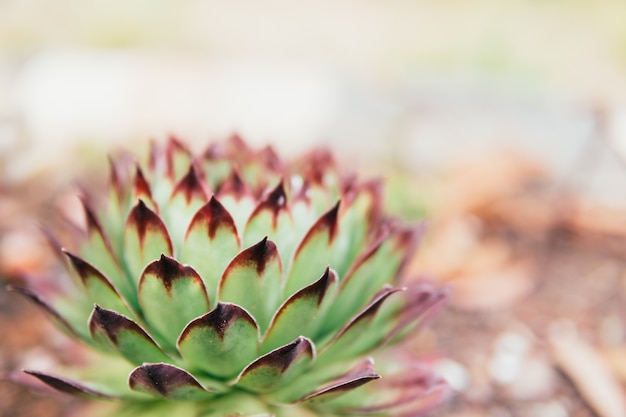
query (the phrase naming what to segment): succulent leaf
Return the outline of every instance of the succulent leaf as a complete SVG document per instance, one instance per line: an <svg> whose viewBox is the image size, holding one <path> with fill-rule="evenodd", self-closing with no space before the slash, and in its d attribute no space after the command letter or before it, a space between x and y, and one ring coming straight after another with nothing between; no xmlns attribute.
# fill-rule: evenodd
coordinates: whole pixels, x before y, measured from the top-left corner
<svg viewBox="0 0 626 417"><path fill-rule="evenodd" d="M202 280L195 270L189 266L183 265L174 259L161 254L160 259L149 264L145 269L141 277L138 290L139 302L148 325L153 331L161 346L168 351L175 351L175 342L183 329L191 320L209 310L209 300Z"/></svg>
<svg viewBox="0 0 626 417"><path fill-rule="evenodd" d="M134 255L125 257L127 267L132 281L136 288L143 270L148 263L159 258L161 254L165 254L169 256L173 256L173 248L168 231L164 223L156 213L147 207L143 201L140 199L130 212L126 224L124 236L124 252Z"/></svg>
<svg viewBox="0 0 626 417"><path fill-rule="evenodd" d="M246 309L256 320L262 333L264 333L279 301L280 294L278 290L281 286L282 264L275 244L266 237L259 242L240 252L228 265L221 279L219 287L219 297L221 301L234 303Z"/></svg>
<svg viewBox="0 0 626 417"><path fill-rule="evenodd" d="M111 398L111 396L109 395L91 388L81 383L62 377L56 376L41 372L28 370L25 370L24 372L35 377L47 385L59 391L72 395L83 397L99 399Z"/></svg>
<svg viewBox="0 0 626 417"><path fill-rule="evenodd" d="M193 265L202 278L211 297L217 297L217 288L222 274L229 261L240 251L240 243L236 226L230 214L214 196L209 202L200 208L193 218L187 231L180 258L183 262Z"/></svg>
<svg viewBox="0 0 626 417"><path fill-rule="evenodd" d="M323 312L322 307L323 300L327 300L328 295L334 295L332 291L336 285L337 279L336 273L327 267L325 272L319 280L297 292L283 303L276 313L273 319L269 329L263 340L262 347L263 352L268 351L277 346L281 346L299 335L305 335L311 337L315 335L316 325L322 318L318 316Z"/></svg>
<svg viewBox="0 0 626 417"><path fill-rule="evenodd" d="M307 338L300 336L290 343L284 346L278 348L262 356L247 366L241 374L235 386L255 392L267 392L288 381L290 377L305 369L313 360L315 356L315 349L313 343Z"/></svg>
<svg viewBox="0 0 626 417"><path fill-rule="evenodd" d="M295 252L293 261L286 284L285 294L289 295L315 281L317 272L323 270L327 265L333 249L333 241L336 234L339 208L339 201L337 204L320 217L307 233L299 245Z"/></svg>
<svg viewBox="0 0 626 417"><path fill-rule="evenodd" d="M190 363L192 368L200 369L219 379L228 379L234 377L252 360L259 354L259 331L256 321L246 310L234 304L220 302L212 311L190 322L182 332L178 341L178 349L186 360Z"/></svg>
<svg viewBox="0 0 626 417"><path fill-rule="evenodd" d="M182 369L165 363L143 364L133 370L129 377L129 385L132 390L138 391L169 399L186 400L209 399L217 395L203 387L200 383L194 376Z"/></svg>
<svg viewBox="0 0 626 417"><path fill-rule="evenodd" d="M159 362L171 360L169 358L148 334L148 333L132 320L112 310L108 310L96 305L89 320L89 326L90 332L94 340L105 340L110 343L111 347L116 350L125 358L134 364L140 364L146 362Z"/></svg>

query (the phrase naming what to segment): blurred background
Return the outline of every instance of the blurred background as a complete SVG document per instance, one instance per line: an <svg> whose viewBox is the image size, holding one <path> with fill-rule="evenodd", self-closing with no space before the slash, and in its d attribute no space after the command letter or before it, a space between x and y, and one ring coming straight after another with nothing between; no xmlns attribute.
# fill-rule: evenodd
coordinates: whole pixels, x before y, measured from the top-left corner
<svg viewBox="0 0 626 417"><path fill-rule="evenodd" d="M626 221L626 4L621 0L536 0L236 1L179 0L91 1L0 0L0 281L10 283L45 267L37 221L58 207L74 178L104 169L106 153L174 133L198 150L237 131L255 147L270 143L285 157L319 145L330 146L348 168L388 178L388 209L413 219L431 218L431 232L411 269L453 288L449 308L416 345L416 351L437 352L433 360L458 393L453 402L433 415L463 417L486 416L626 416L623 393L626 370L624 313ZM30 306L1 290L0 325L7 338L0 342L0 371L6 373L34 360L45 361L67 346ZM66 398L35 394L8 381L0 381L0 416L70 415L78 405ZM38 343L53 347L32 351Z"/></svg>

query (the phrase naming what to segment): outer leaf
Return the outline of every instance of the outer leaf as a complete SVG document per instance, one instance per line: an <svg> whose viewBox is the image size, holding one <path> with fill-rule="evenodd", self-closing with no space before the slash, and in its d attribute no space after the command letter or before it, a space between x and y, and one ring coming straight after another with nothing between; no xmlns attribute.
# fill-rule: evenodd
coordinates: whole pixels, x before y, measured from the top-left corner
<svg viewBox="0 0 626 417"><path fill-rule="evenodd" d="M242 180L237 169L233 169L231 176L221 184L217 193L219 200L232 216L238 231L245 231L245 226L253 211L257 205L256 199L246 184Z"/></svg>
<svg viewBox="0 0 626 417"><path fill-rule="evenodd" d="M348 269L360 252L364 250L367 238L375 222L379 221L378 216L382 199L381 185L378 180L363 184L356 184L354 179L347 181L344 185L342 195L343 206L340 215L339 227L332 257L332 263L340 276L344 277Z"/></svg>
<svg viewBox="0 0 626 417"><path fill-rule="evenodd" d="M281 180L278 185L261 200L252 213L245 227L243 242L246 247L257 242L265 236L272 236L275 242L278 242L278 249L282 259L288 261L290 257L296 242L295 238L293 221L287 206L287 198L283 182Z"/></svg>
<svg viewBox="0 0 626 417"><path fill-rule="evenodd" d="M71 395L99 399L107 399L114 398L110 395L93 389L82 383L68 379L36 371L25 370L24 372L35 377L47 385L58 391Z"/></svg>
<svg viewBox="0 0 626 417"><path fill-rule="evenodd" d="M209 310L209 300L202 280L193 268L181 264L172 258L162 255L160 259L149 264L143 272L139 285L139 300L146 322L163 348L169 351L175 351L175 343L180 333L190 320L203 314Z"/></svg>
<svg viewBox="0 0 626 417"><path fill-rule="evenodd" d="M268 351L284 344L293 339L299 335L311 336L320 319L319 315L322 306L322 302L337 282L337 277L334 271L327 267L325 272L319 280L297 292L282 304L274 317L267 333L263 340L262 347L263 352Z"/></svg>
<svg viewBox="0 0 626 417"><path fill-rule="evenodd" d="M265 238L258 243L244 250L233 259L224 272L220 282L219 297L221 301L231 302L244 308L251 313L258 323L262 333L267 329L270 319L278 305L282 270L281 261L274 243Z"/></svg>
<svg viewBox="0 0 626 417"><path fill-rule="evenodd" d="M81 279L85 287L88 296L91 303L99 303L107 308L116 310L129 315L131 314L129 310L118 292L108 279L99 271L91 265L78 257L66 251L65 252L73 267Z"/></svg>
<svg viewBox="0 0 626 417"><path fill-rule="evenodd" d="M293 262L286 283L285 294L290 295L315 281L317 273L328 265L331 255L333 242L337 228L337 218L339 207L339 201L335 206L319 218L306 235L296 250Z"/></svg>
<svg viewBox="0 0 626 417"><path fill-rule="evenodd" d="M63 316L56 308L44 300L38 295L28 289L19 287L9 286L8 285L7 290L21 294L33 302L44 311L44 312L58 328L71 337L75 337L91 343L91 339L84 325L77 320L72 320L68 317ZM79 307L80 310L82 310L80 303L76 303L75 307ZM78 315L74 314L70 317L75 317Z"/></svg>
<svg viewBox="0 0 626 417"><path fill-rule="evenodd" d="M324 364L356 357L366 352L380 342L379 337L385 337L377 332L373 331L370 326L382 304L393 294L402 290L398 289L385 288L372 300L368 306L343 327L322 351L317 361Z"/></svg>
<svg viewBox="0 0 626 417"><path fill-rule="evenodd" d="M135 177L133 185L133 189L134 201L140 200L147 204L152 211L158 212L158 208L152 197L152 193L150 185L143 174L141 168L137 164Z"/></svg>
<svg viewBox="0 0 626 417"><path fill-rule="evenodd" d="M178 341L178 349L193 369L201 369L218 378L227 379L235 376L253 359L257 357L259 349L258 343L259 333L258 327L254 319L243 309L235 304L225 303L218 303L214 310L190 322L183 331Z"/></svg>
<svg viewBox="0 0 626 417"><path fill-rule="evenodd" d="M170 360L169 358L154 341L140 326L130 319L114 311L101 308L100 306L96 305L90 318L89 325L90 331L95 340L103 338L110 342L119 353L132 363L139 364L146 362L158 362Z"/></svg>
<svg viewBox="0 0 626 417"><path fill-rule="evenodd" d="M315 356L315 349L313 343L308 339L302 336L297 338L289 344L276 349L254 361L244 369L239 378L236 386L256 392L268 392L287 382L291 376L296 375L308 366L313 360Z"/></svg>
<svg viewBox="0 0 626 417"><path fill-rule="evenodd" d="M121 270L118 260L114 255L111 243L100 222L93 210L83 198L82 202L84 207L87 223L88 240L82 245L81 256L99 269L105 276L109 277L117 288L126 296L130 296L132 292L132 288Z"/></svg>
<svg viewBox="0 0 626 417"><path fill-rule="evenodd" d="M171 256L173 252L172 243L165 225L158 215L147 207L143 201L139 200L137 204L131 211L128 217L125 228L124 239L125 260L132 281L136 286L139 281L142 272L145 266L159 257L162 253Z"/></svg>
<svg viewBox="0 0 626 417"><path fill-rule="evenodd" d="M188 228L180 259L184 262L193 265L202 278L211 296L216 297L217 287L222 274L228 263L240 250L240 242L234 222L228 211L222 206L218 200L212 197L210 201L201 208L195 215Z"/></svg>
<svg viewBox="0 0 626 417"><path fill-rule="evenodd" d="M372 361L368 359L360 363L348 373L339 377L323 387L307 395L301 400L312 404L327 402L347 393L367 383L380 378L380 375L376 374Z"/></svg>
<svg viewBox="0 0 626 417"><path fill-rule="evenodd" d="M212 397L216 394L210 392L200 384L196 378L184 370L175 366L164 363L156 363L154 364L145 364L134 369L129 377L129 385L132 390L148 393L157 396L169 399L184 400L207 399Z"/></svg>
<svg viewBox="0 0 626 417"><path fill-rule="evenodd" d="M175 251L178 251L184 239L184 235L194 214L207 202L207 195L200 178L194 166L190 164L188 173L176 184L167 205L167 210L164 210L164 220L172 237Z"/></svg>

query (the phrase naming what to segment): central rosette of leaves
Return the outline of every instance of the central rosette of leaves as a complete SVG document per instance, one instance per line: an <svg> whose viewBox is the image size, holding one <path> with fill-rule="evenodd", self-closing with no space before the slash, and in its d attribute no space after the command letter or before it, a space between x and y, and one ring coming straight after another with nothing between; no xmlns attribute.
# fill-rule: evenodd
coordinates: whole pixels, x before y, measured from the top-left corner
<svg viewBox="0 0 626 417"><path fill-rule="evenodd" d="M108 198L84 197L87 230L72 250L61 250L71 277L60 293L45 300L29 290L20 290L40 304L63 330L100 350L118 355L134 366L128 374L110 376L111 372L83 372L82 382L35 371L28 372L59 390L91 396L136 399L147 397L194 400L210 405L205 415L220 416L230 413L273 413L279 405L299 403L301 409L314 408L332 413L378 411L409 404L433 388L435 380L426 383L424 378L406 379L399 384L381 384L364 395L357 388L379 378L368 355L404 338L419 322L420 317L442 299L442 293L425 284L400 285L402 267L415 248L421 228L400 226L380 213L381 190L377 182L358 183L353 179L340 179L329 155L319 152L285 165L268 149L256 153L237 139L213 148L197 159L173 139L164 149L154 146L145 171L122 160L112 163L112 184Z"/></svg>

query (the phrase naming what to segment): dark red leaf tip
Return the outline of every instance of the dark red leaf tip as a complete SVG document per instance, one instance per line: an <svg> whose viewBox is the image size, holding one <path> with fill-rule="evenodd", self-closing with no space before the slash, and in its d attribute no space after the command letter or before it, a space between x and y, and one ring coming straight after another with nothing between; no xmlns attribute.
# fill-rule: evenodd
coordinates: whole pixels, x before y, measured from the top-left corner
<svg viewBox="0 0 626 417"><path fill-rule="evenodd" d="M272 146L268 145L259 152L258 156L265 166L270 170L278 172L282 169L282 165L281 161L279 157L275 151Z"/></svg>
<svg viewBox="0 0 626 417"><path fill-rule="evenodd" d="M271 241L266 236L258 243L246 249L236 256L230 266L253 267L256 269L257 274L262 275L268 263L278 256L277 246Z"/></svg>
<svg viewBox="0 0 626 417"><path fill-rule="evenodd" d="M304 168L305 178L312 183L324 186L325 184L325 175L335 167L335 162L331 152L326 149L317 149L306 156L303 162L304 164Z"/></svg>
<svg viewBox="0 0 626 417"><path fill-rule="evenodd" d="M103 232L99 221L94 211L89 203L85 197L81 197L80 200L84 210L87 227L87 232L91 235L94 231L104 237Z"/></svg>
<svg viewBox="0 0 626 417"><path fill-rule="evenodd" d="M256 321L247 311L235 304L220 302L212 311L192 321L184 330L181 335L179 340L184 340L192 330L198 327L208 327L213 329L221 340L223 340L227 331L233 323L239 320L245 320L254 327L258 328Z"/></svg>
<svg viewBox="0 0 626 417"><path fill-rule="evenodd" d="M47 385L61 392L76 396L82 396L106 398L110 398L110 396L104 394L91 389L88 387L76 382L57 377L36 371L24 370L25 373L35 377Z"/></svg>
<svg viewBox="0 0 626 417"><path fill-rule="evenodd" d="M322 215L309 230L296 251L296 257L302 249L308 242L311 239L317 234L322 233L327 233L328 237L328 244L330 245L333 241L337 232L338 224L338 214L341 201L338 201L335 206Z"/></svg>
<svg viewBox="0 0 626 417"><path fill-rule="evenodd" d="M291 364L299 358L305 355L312 358L314 355L314 348L311 342L307 338L300 336L288 344L278 348L261 357L249 365L244 372L250 372L260 367L269 367L279 369L281 373L284 373Z"/></svg>
<svg viewBox="0 0 626 417"><path fill-rule="evenodd" d="M142 171L139 165L136 165L136 172L134 182L134 193L136 197L141 198L146 198L151 200L152 198L151 188L149 184L144 176Z"/></svg>
<svg viewBox="0 0 626 417"><path fill-rule="evenodd" d="M221 227L228 227L234 235L238 237L238 233L233 218L225 207L213 196L212 196L208 203L201 207L195 215L191 222L187 233L199 224L205 224L208 230L208 235L210 239L214 239L218 229Z"/></svg>
<svg viewBox="0 0 626 417"><path fill-rule="evenodd" d="M242 179L237 169L233 169L232 174L220 185L218 194L219 196L230 195L234 196L238 200L244 197L253 195L250 190Z"/></svg>
<svg viewBox="0 0 626 417"><path fill-rule="evenodd" d="M117 339L120 332L124 330L128 330L140 335L151 342L154 343L148 334L134 322L128 318L112 310L105 309L96 304L93 311L89 324L90 331L93 336L97 328L104 330L114 344L117 345Z"/></svg>
<svg viewBox="0 0 626 417"><path fill-rule="evenodd" d="M320 305L329 287L338 280L335 272L328 267L327 267L323 275L318 280L302 289L293 295L287 302L284 307L291 302L304 297L316 297L318 306Z"/></svg>
<svg viewBox="0 0 626 417"><path fill-rule="evenodd" d="M175 163L174 159L176 153L180 153L188 155L191 155L191 153L187 147L173 135L169 135L165 147L165 155L167 174L170 178L174 179L175 173Z"/></svg>
<svg viewBox="0 0 626 417"><path fill-rule="evenodd" d="M321 217L318 223L320 227L324 228L328 230L329 244L333 241L336 234L338 223L338 216L340 205L340 201L338 201L333 208L332 208Z"/></svg>
<svg viewBox="0 0 626 417"><path fill-rule="evenodd" d="M172 193L171 199L172 198L180 193L184 198L186 203L189 204L195 199L203 201L207 201L207 195L199 177L196 169L194 165L190 164L188 172L176 185Z"/></svg>
<svg viewBox="0 0 626 417"><path fill-rule="evenodd" d="M283 209L286 209L287 203L287 197L284 186L284 181L281 179L277 186L268 193L261 201L254 210L250 218L254 218L256 215L264 210L269 210L273 216L272 223L274 230L277 226L278 216Z"/></svg>
<svg viewBox="0 0 626 417"><path fill-rule="evenodd" d="M163 284L168 292L171 290L174 281L185 278L190 278L192 279L202 286L202 290L204 291L204 285L201 278L197 272L191 267L180 263L176 260L161 253L161 257L147 266L143 274L145 275L150 274L154 275L163 282Z"/></svg>
<svg viewBox="0 0 626 417"><path fill-rule="evenodd" d="M205 390L200 384L192 375L185 371L172 365L161 363L145 364L135 369L131 374L129 380L129 386L133 389L140 387L147 391L157 393L167 398L175 390L182 387L194 387Z"/></svg>
<svg viewBox="0 0 626 417"><path fill-rule="evenodd" d="M96 268L92 265L75 255L64 249L62 249L63 253L67 256L71 263L74 269L77 273L81 279L84 284L91 277L95 277L115 291L112 285L104 275Z"/></svg>
<svg viewBox="0 0 626 417"><path fill-rule="evenodd" d="M153 231L159 233L167 243L169 253L172 253L172 244L166 227L162 220L156 213L146 206L146 205L140 198L138 202L132 209L128 217L127 226L135 226L138 234L140 246L142 249L148 231Z"/></svg>

